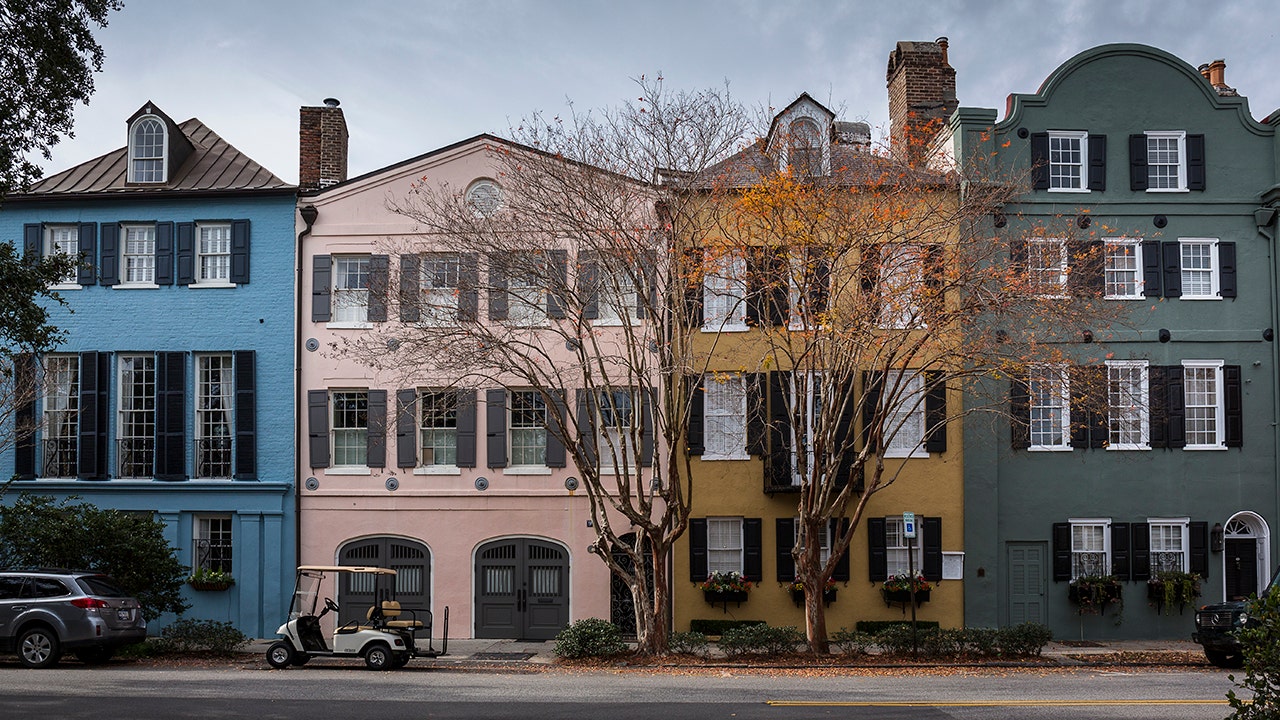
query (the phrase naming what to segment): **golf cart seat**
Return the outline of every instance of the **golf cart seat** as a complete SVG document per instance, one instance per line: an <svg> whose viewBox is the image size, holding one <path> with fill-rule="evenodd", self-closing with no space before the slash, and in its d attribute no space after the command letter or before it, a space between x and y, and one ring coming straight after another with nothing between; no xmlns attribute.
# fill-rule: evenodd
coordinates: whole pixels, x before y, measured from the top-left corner
<svg viewBox="0 0 1280 720"><path fill-rule="evenodd" d="M383 600L380 604L370 608L366 618L375 626L391 628L424 628L423 622L416 619L401 620L397 619L403 612L398 601Z"/></svg>

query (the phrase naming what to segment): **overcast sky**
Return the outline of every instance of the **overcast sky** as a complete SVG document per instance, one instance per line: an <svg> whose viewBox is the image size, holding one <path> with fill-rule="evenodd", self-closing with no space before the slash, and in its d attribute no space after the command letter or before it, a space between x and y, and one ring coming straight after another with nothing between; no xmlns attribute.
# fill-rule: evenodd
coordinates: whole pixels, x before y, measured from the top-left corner
<svg viewBox="0 0 1280 720"><path fill-rule="evenodd" d="M1033 92L1058 65L1083 50L1108 42L1153 44L1197 66L1221 57L1227 62L1226 81L1249 99L1251 114L1260 119L1280 107L1280 66L1276 62L1280 8L1276 0L1156 1L1100 0L806 2L795 0L706 1L690 0L459 0L127 0L99 36L107 57L90 105L76 112L76 138L58 145L45 171L54 173L125 145L125 119L150 99L178 122L196 116L221 136L283 179L297 182L298 107L339 98L351 133L348 170L353 177L483 132L501 134L533 110L560 112L570 99L579 110L612 106L635 95L632 77L661 73L669 87L695 89L728 84L733 95L746 106L783 108L804 90L848 120L866 120L878 138L887 126L886 62L897 41L948 38L961 106L1003 108L1008 93Z"/></svg>

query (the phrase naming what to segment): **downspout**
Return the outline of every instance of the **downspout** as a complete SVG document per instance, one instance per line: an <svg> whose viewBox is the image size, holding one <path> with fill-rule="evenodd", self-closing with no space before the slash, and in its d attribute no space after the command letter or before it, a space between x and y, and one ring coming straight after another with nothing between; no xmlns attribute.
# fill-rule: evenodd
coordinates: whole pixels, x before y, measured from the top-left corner
<svg viewBox="0 0 1280 720"><path fill-rule="evenodd" d="M304 407L301 371L303 342L302 337L303 311L304 305L302 289L303 285L303 239L310 234L313 226L318 217L318 211L313 205L309 204L299 208L299 214L306 227L298 233L295 257L295 353L295 414L294 418L295 478L295 568L301 564L301 544L302 536L300 507L303 482L301 467L301 408Z"/></svg>
<svg viewBox="0 0 1280 720"><path fill-rule="evenodd" d="M1274 335L1280 325L1280 259L1277 255L1276 233L1272 230L1277 214L1277 207L1280 203L1280 185L1276 185L1263 194L1264 205L1255 211L1254 215L1257 232L1268 241L1271 260L1270 287L1271 293L1271 326L1265 330L1264 337L1271 343L1273 400L1273 471L1275 475L1273 481L1276 495L1272 519L1278 521L1273 524L1280 527L1280 347ZM1268 541L1273 547L1276 542L1276 532L1274 527L1270 529ZM1268 547L1268 554L1274 566L1276 558ZM1269 566L1265 571L1269 573L1273 570Z"/></svg>

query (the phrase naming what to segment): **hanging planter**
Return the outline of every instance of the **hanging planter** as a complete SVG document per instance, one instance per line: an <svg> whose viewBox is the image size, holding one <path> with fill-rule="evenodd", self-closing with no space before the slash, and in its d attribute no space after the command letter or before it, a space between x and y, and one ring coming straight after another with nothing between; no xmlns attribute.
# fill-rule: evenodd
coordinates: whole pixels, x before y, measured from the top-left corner
<svg viewBox="0 0 1280 720"><path fill-rule="evenodd" d="M699 586L703 591L705 600L712 605L722 605L727 613L727 604L732 602L738 605L747 600L751 584L741 573L735 571L711 573Z"/></svg>
<svg viewBox="0 0 1280 720"><path fill-rule="evenodd" d="M1201 579L1198 574L1175 571L1165 571L1154 574L1147 582L1148 604L1164 614L1168 614L1175 603L1181 615L1187 604L1193 604L1201 594Z"/></svg>
<svg viewBox="0 0 1280 720"><path fill-rule="evenodd" d="M196 591L225 591L235 584L234 578L229 572L199 568L187 580L188 584Z"/></svg>
<svg viewBox="0 0 1280 720"><path fill-rule="evenodd" d="M1123 603L1121 583L1113 576L1082 576L1072 580L1068 586L1068 598L1071 603L1077 605L1079 614L1104 614L1109 605Z"/></svg>
<svg viewBox="0 0 1280 720"><path fill-rule="evenodd" d="M799 581L795 581L788 587L794 604L798 607L802 607L804 604L805 596L803 584ZM827 582L826 586L823 592L823 601L825 606L828 606L836 600L837 589L836 582L832 580Z"/></svg>
<svg viewBox="0 0 1280 720"><path fill-rule="evenodd" d="M914 580L914 594L911 575L904 573L900 573L889 576L880 590L887 607L897 603L904 607L908 604L914 602L917 607L921 604L930 601L932 584L921 575L917 574Z"/></svg>

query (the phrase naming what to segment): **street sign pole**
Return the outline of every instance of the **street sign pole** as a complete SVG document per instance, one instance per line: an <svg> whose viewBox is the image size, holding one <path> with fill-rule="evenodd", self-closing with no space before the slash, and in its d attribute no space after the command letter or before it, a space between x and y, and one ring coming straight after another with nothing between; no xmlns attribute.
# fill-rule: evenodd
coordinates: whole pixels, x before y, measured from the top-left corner
<svg viewBox="0 0 1280 720"><path fill-rule="evenodd" d="M911 610L912 651L913 659L918 657L918 645L916 600L916 575L914 565L914 542L916 535L915 517L913 512L903 512L903 519L904 535L906 540L908 553L908 570L910 581L910 592L909 603Z"/></svg>

